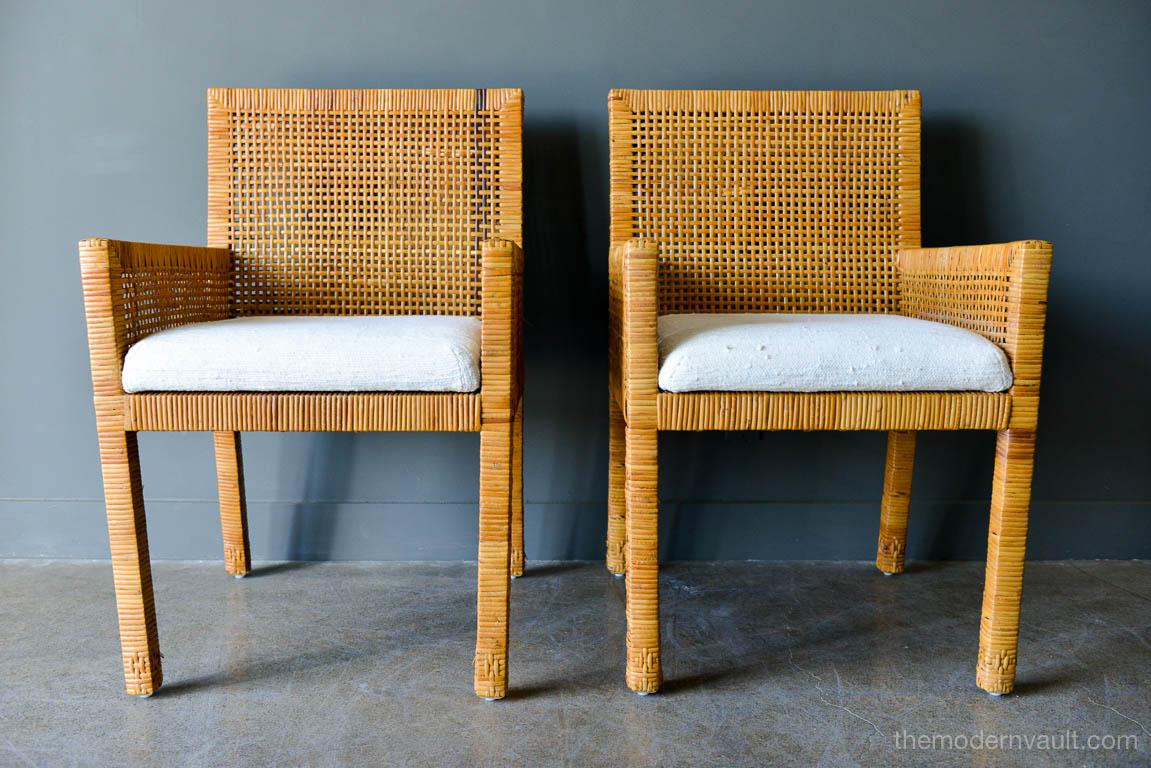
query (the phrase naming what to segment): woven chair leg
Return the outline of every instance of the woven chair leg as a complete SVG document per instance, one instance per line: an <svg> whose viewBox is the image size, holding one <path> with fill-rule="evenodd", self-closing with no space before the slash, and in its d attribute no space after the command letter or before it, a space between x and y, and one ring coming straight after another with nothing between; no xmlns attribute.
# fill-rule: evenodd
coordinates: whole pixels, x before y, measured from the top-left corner
<svg viewBox="0 0 1151 768"><path fill-rule="evenodd" d="M522 576L525 569L525 558L523 512L523 402L521 397L516 413L512 436L511 483L511 574L513 578Z"/></svg>
<svg viewBox="0 0 1151 768"><path fill-rule="evenodd" d="M220 511L226 572L238 577L243 576L250 572L251 562L243 472L242 451L240 433L231 431L214 432L214 438Z"/></svg>
<svg viewBox="0 0 1151 768"><path fill-rule="evenodd" d="M916 431L890 431L888 435L884 487L882 501L876 567L886 574L903 573L907 538L908 516L916 443Z"/></svg>
<svg viewBox="0 0 1151 768"><path fill-rule="evenodd" d="M627 685L639 694L658 691L662 680L660 657L658 530L658 431L651 428L638 429L628 426L626 430L626 485L627 507L626 529L627 540L626 569L627 659Z"/></svg>
<svg viewBox="0 0 1151 768"><path fill-rule="evenodd" d="M609 452L607 542L606 561L607 569L617 576L625 574L627 532L626 527L625 458L626 449L624 414L613 396L609 391Z"/></svg>
<svg viewBox="0 0 1151 768"><path fill-rule="evenodd" d="M126 692L132 695L148 696L159 689L163 681L150 564L137 439L136 433L100 430L99 439L105 498Z"/></svg>
<svg viewBox="0 0 1151 768"><path fill-rule="evenodd" d="M980 633L980 646L977 669L977 684L986 691L998 694L1009 693L1013 690L1016 669L1019 623L1035 440L1035 432L1014 429L998 432L989 531L985 584Z"/></svg>
<svg viewBox="0 0 1151 768"><path fill-rule="evenodd" d="M480 460L479 547L476 650L474 664L474 687L477 695L488 699L503 698L507 691L507 651L508 647L510 576L510 534L512 439L514 428L510 423L484 424L481 431Z"/></svg>

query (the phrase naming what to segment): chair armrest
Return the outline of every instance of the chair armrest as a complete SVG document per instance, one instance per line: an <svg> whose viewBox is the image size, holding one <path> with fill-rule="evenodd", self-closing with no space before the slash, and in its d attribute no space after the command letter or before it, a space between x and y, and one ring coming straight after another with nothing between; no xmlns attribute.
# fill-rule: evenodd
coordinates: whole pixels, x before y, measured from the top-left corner
<svg viewBox="0 0 1151 768"><path fill-rule="evenodd" d="M648 240L630 240L612 245L609 260L609 361L612 390L619 393L621 407L629 424L638 421L655 423L656 396L658 392L658 243Z"/></svg>
<svg viewBox="0 0 1151 768"><path fill-rule="evenodd" d="M911 249L900 251L896 257L900 295L900 312L907 316L943 322L972 330L990 339L1003 348L1011 363L1014 375L1012 426L1035 426L1042 358L1049 275L1052 261L1052 245L1046 241L1028 240L1000 244L962 247Z"/></svg>
<svg viewBox="0 0 1151 768"><path fill-rule="evenodd" d="M229 249L129 242L95 238L79 242L81 271L95 396L121 394L121 372L124 355L132 344L151 333L189 323L224 319L230 316L231 256Z"/></svg>
<svg viewBox="0 0 1151 768"><path fill-rule="evenodd" d="M492 239L482 243L481 270L481 413L484 422L512 420L522 391L522 289L523 251L515 242L501 239Z"/></svg>

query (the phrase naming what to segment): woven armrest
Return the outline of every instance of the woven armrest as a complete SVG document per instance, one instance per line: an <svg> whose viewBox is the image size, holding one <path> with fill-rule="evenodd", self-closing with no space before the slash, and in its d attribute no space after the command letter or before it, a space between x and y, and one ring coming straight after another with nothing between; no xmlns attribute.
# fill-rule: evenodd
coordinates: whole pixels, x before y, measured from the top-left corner
<svg viewBox="0 0 1151 768"><path fill-rule="evenodd" d="M978 332L1003 347L1013 367L1013 424L1034 426L1038 401L1049 275L1052 261L1052 245L1046 241L1028 240L1000 244L962 247L908 249L899 252L896 257L900 295L900 311L903 315L947 323Z"/></svg>
<svg viewBox="0 0 1151 768"><path fill-rule="evenodd" d="M133 343L154 332L190 323L224 319L230 315L231 259L229 249L128 242L96 238L81 241L79 245L84 297L93 374L97 395L121 393L121 368L124 354Z"/></svg>
<svg viewBox="0 0 1151 768"><path fill-rule="evenodd" d="M609 346L611 386L617 392L626 417L630 419L637 406L650 405L654 421L655 397L658 391L658 347L657 326L658 304L658 265L659 245L653 241L638 239L612 244L609 261L609 313L610 341Z"/></svg>
<svg viewBox="0 0 1151 768"><path fill-rule="evenodd" d="M484 421L511 421L514 417L517 402L522 391L522 352L521 348L523 251L517 244L509 240L491 239L482 244L481 355L481 406Z"/></svg>

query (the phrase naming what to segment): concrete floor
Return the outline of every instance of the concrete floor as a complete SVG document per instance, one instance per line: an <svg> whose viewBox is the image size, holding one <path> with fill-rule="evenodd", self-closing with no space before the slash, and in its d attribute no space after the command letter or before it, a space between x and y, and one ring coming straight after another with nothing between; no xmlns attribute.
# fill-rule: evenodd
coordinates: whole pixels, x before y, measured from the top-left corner
<svg viewBox="0 0 1151 768"><path fill-rule="evenodd" d="M226 576L220 563L157 563L155 578L166 687L149 701L122 694L110 568L105 562L0 561L0 764L57 766L536 765L1151 765L1151 562L1037 562L1028 565L1017 694L993 699L973 686L983 565L976 563L914 564L902 577L885 579L864 563L689 563L668 565L663 573L666 690L641 699L623 684L624 625L623 585L594 563L535 563L513 589L511 697L489 704L471 694L474 567L466 564L329 563L264 565L242 582ZM995 749L907 750L905 735L964 739L980 733L1037 737L1070 731L1084 744L1089 737L1137 737L1134 748L1102 751Z"/></svg>

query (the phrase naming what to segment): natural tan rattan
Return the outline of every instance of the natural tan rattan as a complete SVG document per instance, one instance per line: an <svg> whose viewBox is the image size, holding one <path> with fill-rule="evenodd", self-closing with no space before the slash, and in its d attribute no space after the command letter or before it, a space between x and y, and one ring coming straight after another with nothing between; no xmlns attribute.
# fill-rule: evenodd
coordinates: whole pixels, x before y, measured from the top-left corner
<svg viewBox="0 0 1151 768"><path fill-rule="evenodd" d="M239 431L480 431L481 437L478 618L474 684L477 694L493 699L506 695L509 577L523 572L522 479L522 93L518 89L400 90L212 89L208 95L208 248L91 239L80 243L80 253L95 401L127 691L148 696L162 683L136 434L148 430L198 430L214 432L226 568L237 576L251 569ZM167 392L124 394L121 367L128 347L153 332L189 323L260 314L449 314L481 317L481 387L479 393L311 393Z"/></svg>
<svg viewBox="0 0 1151 768"><path fill-rule="evenodd" d="M242 459L241 439L239 431L214 432L221 523L224 545L224 558L227 572L238 577L246 575L250 571L251 563Z"/></svg>
<svg viewBox="0 0 1151 768"><path fill-rule="evenodd" d="M884 430L890 432L876 566L888 574L902 571L916 430L990 429L999 431L978 673L978 685L997 694L1013 689L1019 610L1051 246L1042 240L959 248L920 248L920 98L918 92L755 92L614 90L610 95L611 231L609 325L610 449L607 564L611 572L627 574L627 682L636 692L653 692L661 685L658 579L658 482L657 435L659 430ZM679 312L815 312L894 313L948 323L973 330L1001 346L1012 363L1015 383L1008 392L717 392L671 393L658 390L657 316Z"/></svg>

